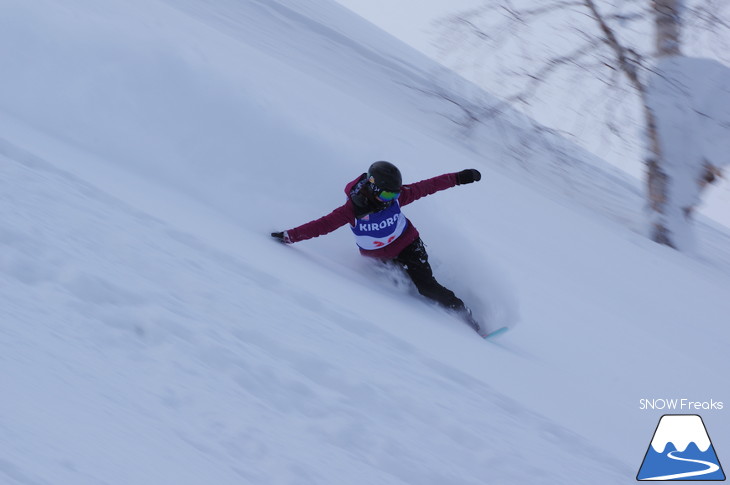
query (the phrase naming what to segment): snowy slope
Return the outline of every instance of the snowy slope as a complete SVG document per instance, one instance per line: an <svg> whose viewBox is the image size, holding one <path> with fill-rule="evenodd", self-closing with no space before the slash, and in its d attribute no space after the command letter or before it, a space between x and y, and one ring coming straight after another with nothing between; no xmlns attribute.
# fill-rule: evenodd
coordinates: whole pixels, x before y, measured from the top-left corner
<svg viewBox="0 0 730 485"><path fill-rule="evenodd" d="M561 165L539 145L515 154L513 141L531 130L515 116L484 127L468 146L443 114L449 105L407 86L434 87L432 63L330 1L287 2L177 1L5 0L0 18L0 185L0 335L3 397L0 401L0 484L304 483L625 483L633 480L661 411L639 411L640 398L682 397L728 401L726 363L730 279L727 234L706 226L709 244L695 260L652 244L633 230L638 224L635 189L615 175L579 161L584 154L566 144L560 147L572 163ZM343 202L342 186L378 158L397 162L408 181L474 166L484 172L483 182L446 191L407 207L428 245L438 276L487 316L516 326L498 342L489 344L358 256L347 229L287 248L273 243L267 233L317 218ZM730 447L730 419L721 411L704 414L720 458Z"/></svg>

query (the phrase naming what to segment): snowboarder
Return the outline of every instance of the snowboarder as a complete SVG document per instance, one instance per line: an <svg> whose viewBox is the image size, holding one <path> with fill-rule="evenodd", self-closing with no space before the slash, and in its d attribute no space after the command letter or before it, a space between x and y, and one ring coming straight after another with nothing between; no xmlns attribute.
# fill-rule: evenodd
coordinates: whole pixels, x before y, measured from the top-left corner
<svg viewBox="0 0 730 485"><path fill-rule="evenodd" d="M361 253L366 256L394 262L401 266L410 277L420 294L459 314L469 325L481 334L480 326L462 300L451 291L437 282L430 266L425 246L413 224L402 214L401 207L433 193L456 186L475 182L481 179L481 173L475 169L468 169L455 173L448 173L412 184L402 184L402 177L398 168L390 162L379 161L372 164L367 171L346 186L347 202L329 214L321 218L282 232L272 232L271 236L284 243L289 244L327 234L342 226L349 224Z"/></svg>

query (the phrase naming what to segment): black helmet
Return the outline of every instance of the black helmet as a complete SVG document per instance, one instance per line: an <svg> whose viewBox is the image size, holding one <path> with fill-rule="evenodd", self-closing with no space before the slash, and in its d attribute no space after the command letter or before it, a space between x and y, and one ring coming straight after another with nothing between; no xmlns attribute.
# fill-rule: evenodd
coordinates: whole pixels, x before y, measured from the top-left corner
<svg viewBox="0 0 730 485"><path fill-rule="evenodd" d="M398 168L390 162L384 161L379 161L374 163L369 167L367 175L369 181L379 190L384 191L398 192L401 190L402 182L402 177Z"/></svg>

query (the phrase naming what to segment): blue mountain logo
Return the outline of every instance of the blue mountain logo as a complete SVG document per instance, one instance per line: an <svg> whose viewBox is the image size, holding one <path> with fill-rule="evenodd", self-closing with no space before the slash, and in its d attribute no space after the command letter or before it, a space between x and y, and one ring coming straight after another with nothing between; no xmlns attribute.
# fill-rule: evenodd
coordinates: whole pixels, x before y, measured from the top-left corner
<svg viewBox="0 0 730 485"><path fill-rule="evenodd" d="M702 418L698 415L664 415L660 419L637 476L637 480L642 481L648 480L655 481L683 480L704 481L722 481L726 478L708 434Z"/></svg>

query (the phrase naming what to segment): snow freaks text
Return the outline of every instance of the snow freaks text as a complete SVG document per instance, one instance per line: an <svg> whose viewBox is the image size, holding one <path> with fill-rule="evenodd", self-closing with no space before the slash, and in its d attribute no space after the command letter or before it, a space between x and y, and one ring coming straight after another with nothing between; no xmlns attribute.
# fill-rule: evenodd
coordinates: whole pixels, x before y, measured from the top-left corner
<svg viewBox="0 0 730 485"><path fill-rule="evenodd" d="M684 398L680 399L667 399L663 398L655 399L649 399L643 398L639 400L639 410L658 410L685 411L689 412L703 410L721 410L725 407L723 402L710 399L709 401L696 401Z"/></svg>

